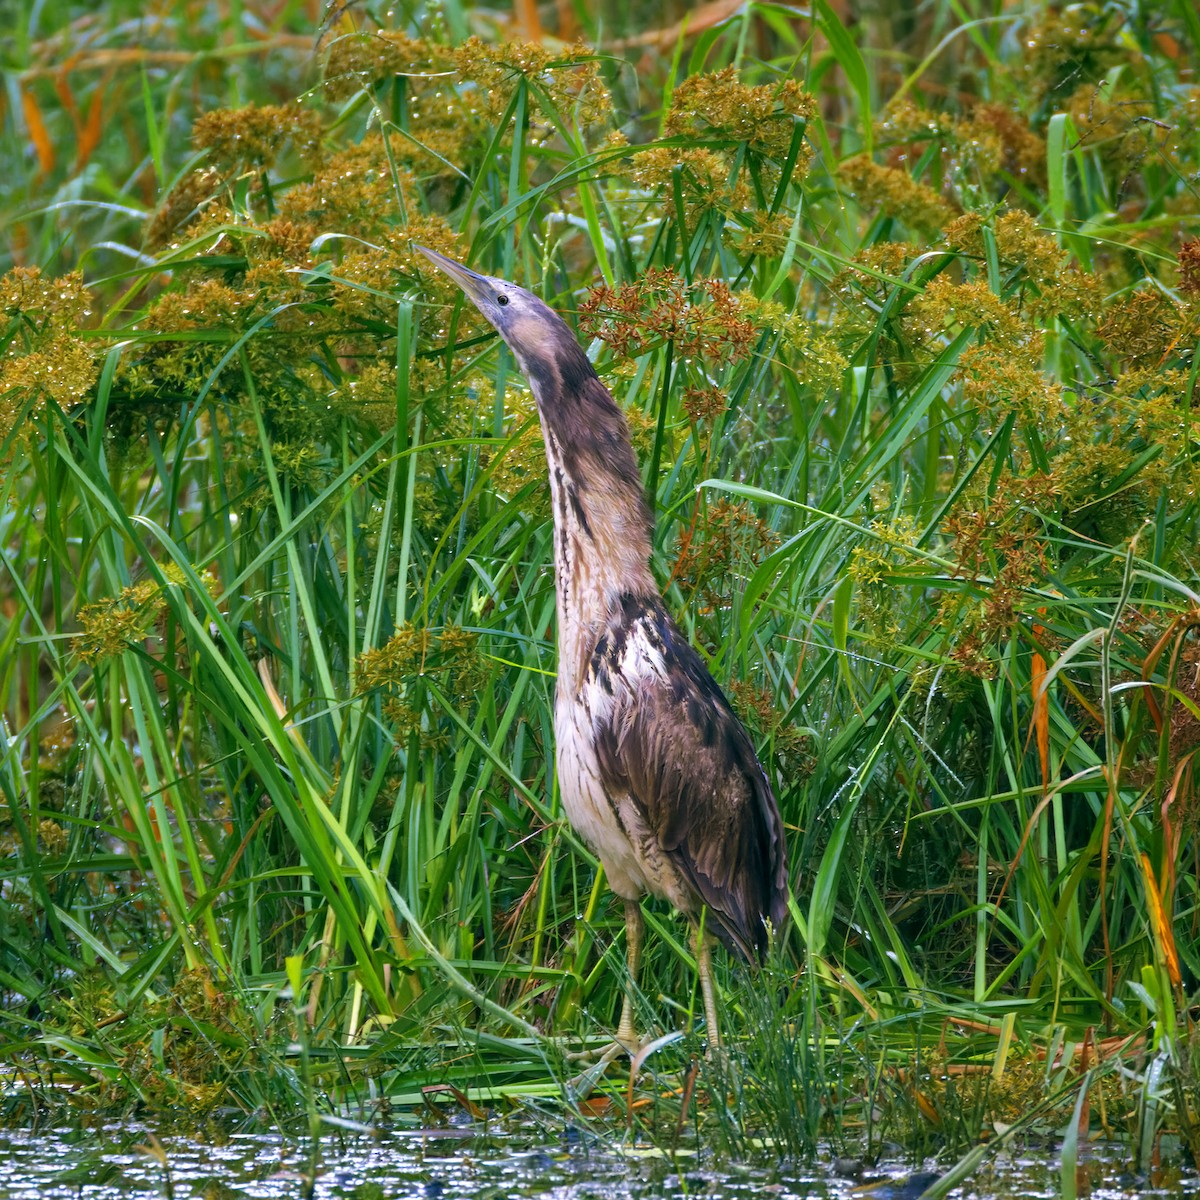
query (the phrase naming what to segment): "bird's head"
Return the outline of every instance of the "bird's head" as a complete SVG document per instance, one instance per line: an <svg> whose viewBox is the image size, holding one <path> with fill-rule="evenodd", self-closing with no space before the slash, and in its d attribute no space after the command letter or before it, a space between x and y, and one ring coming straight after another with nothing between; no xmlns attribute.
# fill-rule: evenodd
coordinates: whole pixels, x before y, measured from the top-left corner
<svg viewBox="0 0 1200 1200"><path fill-rule="evenodd" d="M459 285L467 297L494 327L512 350L522 370L531 380L547 374L548 369L557 367L564 355L583 356L576 339L562 318L531 292L505 280L480 274L435 251L414 243L413 248L421 252L434 265Z"/></svg>
<svg viewBox="0 0 1200 1200"><path fill-rule="evenodd" d="M456 282L511 349L536 401L554 477L566 486L582 527L598 538L607 528L610 548L605 571L614 588L654 594L656 585L646 563L650 550L650 518L641 477L631 445L626 419L567 323L534 294L507 281L479 274L428 248L412 243L432 264Z"/></svg>

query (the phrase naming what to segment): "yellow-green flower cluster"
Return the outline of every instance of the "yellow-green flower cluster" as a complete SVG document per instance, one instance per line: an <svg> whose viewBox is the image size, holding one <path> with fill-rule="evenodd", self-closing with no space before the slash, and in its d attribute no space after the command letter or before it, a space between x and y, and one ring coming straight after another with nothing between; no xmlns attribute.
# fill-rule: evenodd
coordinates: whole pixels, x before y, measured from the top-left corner
<svg viewBox="0 0 1200 1200"><path fill-rule="evenodd" d="M325 63L325 86L332 98L341 99L378 80L398 75L429 76L445 72L450 65L444 49L423 40L410 37L401 31L381 30L350 33L336 38L329 43Z"/></svg>
<svg viewBox="0 0 1200 1200"><path fill-rule="evenodd" d="M1094 93L1096 85L1114 65L1127 67L1140 60L1135 39L1121 34L1124 18L1118 7L1086 1L1080 4L1038 6L1034 20L1018 33L1023 45L1019 74L1021 81L1037 100L1060 93L1066 87L1082 87Z"/></svg>
<svg viewBox="0 0 1200 1200"><path fill-rule="evenodd" d="M435 679L452 704L461 710L469 709L477 699L487 675L487 661L478 648L478 636L455 625L446 625L440 630L404 624L382 647L364 652L356 661L356 686L359 694L379 693L384 716L392 723L397 741L402 744L416 735L423 749L432 749L444 744L447 734L439 725L439 713L424 697L421 681L426 677Z"/></svg>
<svg viewBox="0 0 1200 1200"><path fill-rule="evenodd" d="M931 143L939 149L939 155L932 170L940 174L945 189L966 203L973 198L973 189L996 173L1002 163L1004 147L998 131L986 122L980 124L957 118L948 113L931 113L906 100L891 107L876 127L877 145L889 148L888 167L902 170L922 157Z"/></svg>
<svg viewBox="0 0 1200 1200"><path fill-rule="evenodd" d="M738 576L742 576L779 544L779 535L744 502L721 499L708 505L698 516L697 520L681 534L672 576L686 591L697 594L711 611L728 605Z"/></svg>
<svg viewBox="0 0 1200 1200"><path fill-rule="evenodd" d="M291 187L277 199L276 208L279 217L329 233L352 233L358 238L372 239L380 231L400 223L405 213L416 210L416 198L412 176L402 168L393 169L388 157L392 148L378 132L335 152L314 172L311 180Z"/></svg>
<svg viewBox="0 0 1200 1200"><path fill-rule="evenodd" d="M82 661L92 666L118 656L146 635L154 621L161 615L163 605L157 585L153 580L143 580L137 584L126 587L117 596L83 606L76 614L81 629L74 639L74 646Z"/></svg>
<svg viewBox="0 0 1200 1200"><path fill-rule="evenodd" d="M859 205L868 210L877 209L898 220L917 233L931 235L943 228L952 215L952 209L934 189L913 179L906 169L878 164L865 153L846 160L839 165L838 174Z"/></svg>
<svg viewBox="0 0 1200 1200"><path fill-rule="evenodd" d="M393 31L380 31L343 36L331 43L326 62L326 86L332 96L341 97L389 78L404 77L406 118L412 136L397 141L393 149L398 160L425 173L439 174L465 160L470 144L481 141L507 109L518 86L524 83L532 93L532 112L547 109L584 128L609 120L612 101L603 83L596 54L583 45L551 50L539 43L511 40L491 45L474 36L455 48Z"/></svg>
<svg viewBox="0 0 1200 1200"><path fill-rule="evenodd" d="M161 586L153 578L146 578L125 587L116 595L81 606L75 615L80 628L73 640L73 646L83 662L93 666L118 656L127 649L150 636L153 628L166 614L166 600ZM176 563L168 562L161 567L168 584L181 584L186 576ZM217 587L216 577L206 570L199 578L212 595Z"/></svg>
<svg viewBox="0 0 1200 1200"><path fill-rule="evenodd" d="M11 335L0 362L0 442L4 441L22 416L31 417L47 399L68 408L89 396L99 372L98 356L91 343L77 335L82 325L90 319L92 300L78 271L56 279L44 276L38 268L16 267L0 280L0 316Z"/></svg>
<svg viewBox="0 0 1200 1200"><path fill-rule="evenodd" d="M738 146L744 146L759 167L761 177L772 189L778 185L779 173L797 134L815 111L813 98L793 79L755 87L742 82L732 66L717 72L690 76L675 88L663 123L666 136L699 144L659 145L636 152L629 171L634 182L647 189L670 188L678 172L686 202L685 223L692 229L706 212L719 211L733 215L738 225L737 243L744 253L774 253L785 243L790 229L783 217L771 218L761 213L754 192L743 171L733 170ZM806 142L800 140L791 178L803 178L811 157Z"/></svg>
<svg viewBox="0 0 1200 1200"><path fill-rule="evenodd" d="M83 284L81 271L57 278L46 277L38 267L16 267L0 280L0 311L7 319L18 319L23 332L37 336L52 329L79 328L92 314L92 297Z"/></svg>
<svg viewBox="0 0 1200 1200"><path fill-rule="evenodd" d="M806 383L813 389L820 391L840 384L847 366L847 361L834 340L820 325L796 312L790 311L777 301L761 299L749 293L739 293L744 315L759 329L769 329L778 334L781 346L800 355L801 361L800 370Z"/></svg>
<svg viewBox="0 0 1200 1200"><path fill-rule="evenodd" d="M733 66L712 73L689 76L674 89L663 132L672 137L698 137L742 143L753 153L781 161L788 154L797 124L806 122L815 112L815 101L795 79L786 78L777 83L757 86L741 83ZM808 161L807 148L801 144L798 166L802 172Z"/></svg>
<svg viewBox="0 0 1200 1200"><path fill-rule="evenodd" d="M548 106L565 116L573 116L578 126L585 127L608 121L612 111L611 98L600 77L599 61L594 51L581 45L554 51L539 43L514 40L491 44L473 36L451 53L458 73L483 99L485 112L495 119L506 109L519 82L523 80L542 93Z"/></svg>
<svg viewBox="0 0 1200 1200"><path fill-rule="evenodd" d="M905 594L893 585L893 575L897 568L909 566L912 560L911 550L916 546L919 532L915 521L908 514L899 514L888 520L873 519L869 527L873 536L865 538L852 550L848 570L856 586L856 603L864 632L883 642L891 642L901 634L903 615L898 605Z"/></svg>
<svg viewBox="0 0 1200 1200"><path fill-rule="evenodd" d="M1100 306L1100 286L1095 276L1084 274L1051 236L1039 230L1033 218L1023 210L1014 209L997 216L990 225L1005 283L1015 288L1022 318L1035 323L1046 323L1059 316L1075 319L1092 317ZM967 213L951 222L945 230L945 240L949 246L982 262L986 257L983 230L987 223L980 213Z"/></svg>
<svg viewBox="0 0 1200 1200"><path fill-rule="evenodd" d="M1096 332L1114 355L1131 369L1138 370L1165 365L1171 352L1194 343L1200 330L1200 315L1188 311L1169 295L1154 286L1127 292L1108 305Z"/></svg>
<svg viewBox="0 0 1200 1200"><path fill-rule="evenodd" d="M1039 178L1044 169L1045 143L1015 111L998 104L977 105L967 116L922 109L907 98L889 107L875 127L876 145L888 151L888 167L901 170L922 158L931 143L940 151L932 169L940 173L946 186L965 204L975 199L986 200L986 191L1001 172L1011 176L1033 175Z"/></svg>
<svg viewBox="0 0 1200 1200"><path fill-rule="evenodd" d="M183 176L161 201L145 227L144 240L147 249L156 250L166 246L177 231L194 223L199 215L210 206L224 207L218 203L225 185L221 173L211 167L202 167Z"/></svg>
<svg viewBox="0 0 1200 1200"><path fill-rule="evenodd" d="M1050 238L1040 233L1027 213L1016 211L999 216L992 224L997 255L1007 287L1004 299L984 280L984 220L976 213L958 217L946 230L946 241L965 255L981 261L974 278L958 281L949 272L939 275L909 304L902 326L912 346L930 346L944 329L973 329L977 335L958 360L966 397L993 423L1012 410L1037 423L1061 408L1061 387L1043 373L1044 325L1060 315L1083 316L1095 299L1095 283L1068 265L1067 259Z"/></svg>
<svg viewBox="0 0 1200 1200"><path fill-rule="evenodd" d="M318 114L297 104L263 106L251 105L236 110L222 109L202 114L192 126L193 143L197 149L206 152L209 164L217 171L226 174L242 171L270 169L289 142L302 162L311 166L321 159L322 122Z"/></svg>
<svg viewBox="0 0 1200 1200"><path fill-rule="evenodd" d="M639 186L648 190L673 187L673 180L678 171L686 204L684 219L688 229L694 229L701 217L711 211L728 213L737 217L754 209L753 191L741 173L732 178L731 162L723 154L702 146L652 146L636 151L629 168L630 178ZM752 224L752 219L747 217L745 225L738 224L743 229Z"/></svg>

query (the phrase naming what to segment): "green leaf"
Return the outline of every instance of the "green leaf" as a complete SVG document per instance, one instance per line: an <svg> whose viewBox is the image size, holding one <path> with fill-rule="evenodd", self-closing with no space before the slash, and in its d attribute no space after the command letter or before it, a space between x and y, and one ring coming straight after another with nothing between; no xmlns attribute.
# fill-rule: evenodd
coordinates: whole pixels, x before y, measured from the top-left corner
<svg viewBox="0 0 1200 1200"><path fill-rule="evenodd" d="M852 798L844 807L835 824L814 880L809 908L807 949L811 957L816 958L823 955L828 934L834 916L839 879L844 868L843 857L857 808L856 798Z"/></svg>
<svg viewBox="0 0 1200 1200"><path fill-rule="evenodd" d="M869 155L873 148L873 125L871 107L870 76L858 47L838 16L827 0L815 0L814 11L819 26L829 42L832 51L857 99L864 149Z"/></svg>
<svg viewBox="0 0 1200 1200"><path fill-rule="evenodd" d="M832 634L834 645L839 655L839 666L847 687L852 696L854 692L853 678L847 658L849 622L854 584L853 577L847 572L839 582L834 592L832 611Z"/></svg>
<svg viewBox="0 0 1200 1200"><path fill-rule="evenodd" d="M1077 138L1068 113L1056 113L1050 119L1047 129L1047 172L1050 214L1055 228L1062 233L1066 219L1067 187L1068 142L1074 142Z"/></svg>

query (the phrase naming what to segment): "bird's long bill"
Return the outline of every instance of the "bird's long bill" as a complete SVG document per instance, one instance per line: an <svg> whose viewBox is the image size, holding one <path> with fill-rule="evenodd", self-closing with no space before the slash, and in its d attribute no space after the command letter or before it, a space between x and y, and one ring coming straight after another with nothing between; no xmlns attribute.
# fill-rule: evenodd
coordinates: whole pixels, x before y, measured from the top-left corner
<svg viewBox="0 0 1200 1200"><path fill-rule="evenodd" d="M485 278L445 256L437 252L416 243L412 243L413 248L423 254L435 266L457 283L471 300L478 304L489 294L487 282Z"/></svg>

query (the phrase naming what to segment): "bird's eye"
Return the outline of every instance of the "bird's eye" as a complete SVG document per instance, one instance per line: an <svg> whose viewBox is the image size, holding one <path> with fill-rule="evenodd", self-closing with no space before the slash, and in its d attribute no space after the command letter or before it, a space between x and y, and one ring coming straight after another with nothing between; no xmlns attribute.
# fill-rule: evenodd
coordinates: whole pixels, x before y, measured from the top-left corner
<svg viewBox="0 0 1200 1200"><path fill-rule="evenodd" d="M496 298L499 305L503 306L507 306L509 302L508 297L502 293L498 293Z"/></svg>

